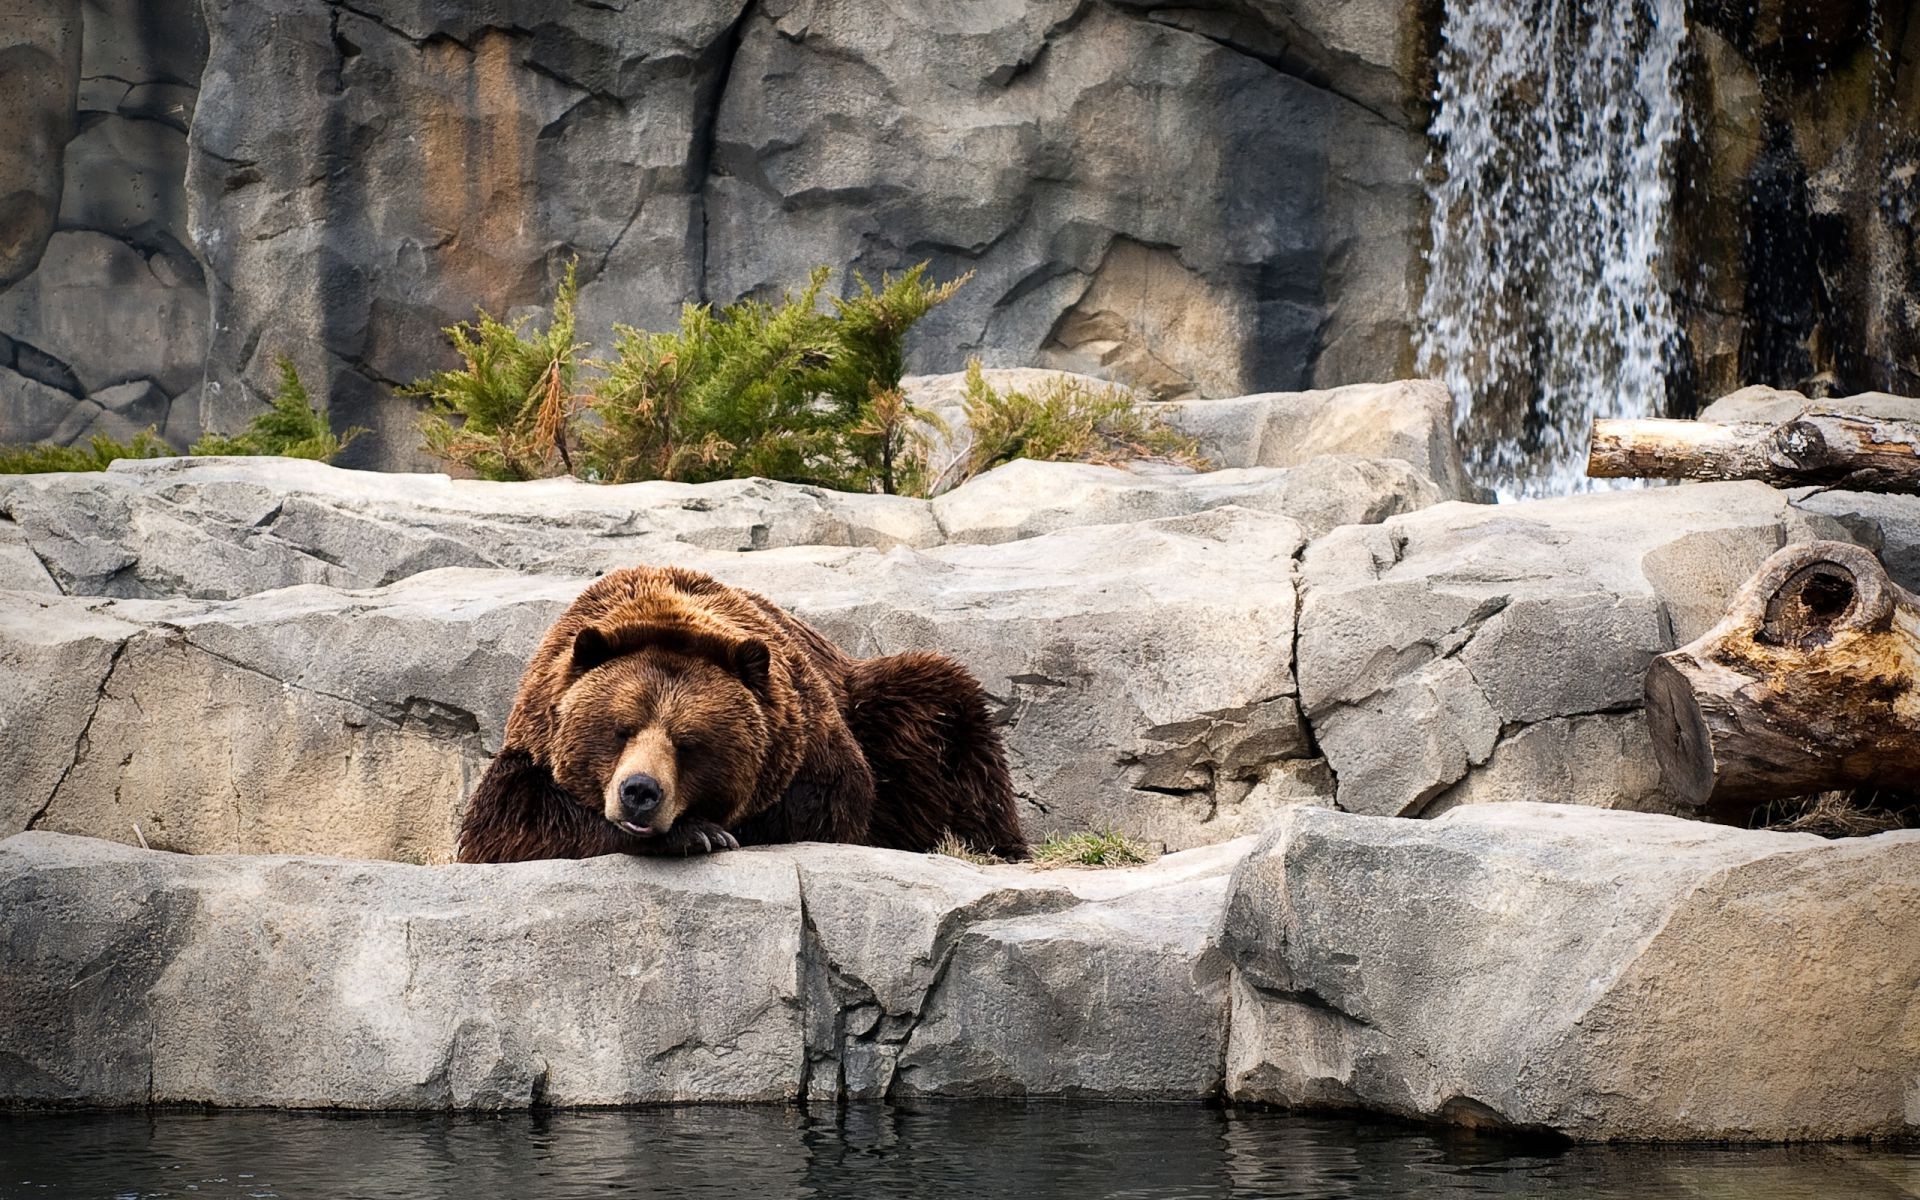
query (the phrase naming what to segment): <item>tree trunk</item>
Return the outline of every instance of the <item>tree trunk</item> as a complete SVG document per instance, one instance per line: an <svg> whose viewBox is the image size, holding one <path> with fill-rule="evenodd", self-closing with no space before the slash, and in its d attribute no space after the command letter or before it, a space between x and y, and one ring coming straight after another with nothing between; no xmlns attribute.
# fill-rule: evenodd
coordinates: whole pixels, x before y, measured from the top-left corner
<svg viewBox="0 0 1920 1200"><path fill-rule="evenodd" d="M1654 659L1646 678L1647 717L1664 785L1676 798L1699 807L1713 819L1745 824L1756 806L1767 801L1862 785L1909 793L1920 789L1920 599L1891 581L1872 552L1845 542L1813 542L1778 550L1737 594L1725 619L1695 642Z"/></svg>
<svg viewBox="0 0 1920 1200"><path fill-rule="evenodd" d="M1777 425L1760 422L1725 424L1677 420L1595 420L1587 474L1596 478L1657 478L1702 480L1758 480L1781 487L1826 485L1862 491L1920 493L1920 423L1811 409Z"/></svg>

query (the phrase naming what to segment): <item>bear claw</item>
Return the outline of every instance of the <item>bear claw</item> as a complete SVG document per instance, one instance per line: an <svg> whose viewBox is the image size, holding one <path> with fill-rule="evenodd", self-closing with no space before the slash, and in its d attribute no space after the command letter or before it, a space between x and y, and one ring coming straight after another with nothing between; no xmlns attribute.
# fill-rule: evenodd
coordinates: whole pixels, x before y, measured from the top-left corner
<svg viewBox="0 0 1920 1200"><path fill-rule="evenodd" d="M714 853L741 848L737 839L725 829L707 821L690 821L675 825L666 836L664 850L685 856Z"/></svg>

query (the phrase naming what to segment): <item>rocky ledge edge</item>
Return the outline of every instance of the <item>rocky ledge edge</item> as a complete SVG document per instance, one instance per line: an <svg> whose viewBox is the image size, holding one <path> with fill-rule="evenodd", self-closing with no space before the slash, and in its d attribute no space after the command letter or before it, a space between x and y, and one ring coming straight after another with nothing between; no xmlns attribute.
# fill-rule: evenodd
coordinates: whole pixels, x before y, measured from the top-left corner
<svg viewBox="0 0 1920 1200"><path fill-rule="evenodd" d="M208 1105L420 1109L981 1096L1206 1099L1342 1110L1596 1140L1908 1139L1920 1129L1920 830L1836 842L1621 811L1514 802L1455 810L1429 822L1297 807L1261 836L1174 854L1137 869L1043 871L852 847L798 845L685 861L625 859L440 867L308 857L175 855L58 833L26 832L0 843L0 1105Z"/></svg>

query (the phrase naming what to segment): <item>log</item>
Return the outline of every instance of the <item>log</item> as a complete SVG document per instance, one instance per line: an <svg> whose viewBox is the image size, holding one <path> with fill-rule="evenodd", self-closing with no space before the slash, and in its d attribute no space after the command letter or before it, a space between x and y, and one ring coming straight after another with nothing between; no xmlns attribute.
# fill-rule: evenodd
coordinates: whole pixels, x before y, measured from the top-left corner
<svg viewBox="0 0 1920 1200"><path fill-rule="evenodd" d="M1781 487L1824 485L1860 491L1920 493L1920 423L1811 408L1779 424L1746 422L1728 424L1666 419L1603 419L1594 421L1587 474L1595 478L1652 478L1698 480L1757 480Z"/></svg>
<svg viewBox="0 0 1920 1200"><path fill-rule="evenodd" d="M1735 597L1725 618L1693 643L1655 658L1644 681L1649 727L1666 791L1713 819L1744 825L1759 804L1833 789L1868 786L1906 793L1920 791L1920 599L1892 581L1874 554L1850 543L1823 541L1786 547L1772 555Z"/></svg>

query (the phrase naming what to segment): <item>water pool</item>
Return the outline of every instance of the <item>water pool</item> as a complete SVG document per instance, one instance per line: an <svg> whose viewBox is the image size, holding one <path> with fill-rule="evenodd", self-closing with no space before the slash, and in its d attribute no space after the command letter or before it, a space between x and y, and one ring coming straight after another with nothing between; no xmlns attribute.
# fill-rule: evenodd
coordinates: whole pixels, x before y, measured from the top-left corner
<svg viewBox="0 0 1920 1200"><path fill-rule="evenodd" d="M1920 1151L1837 1147L1744 1149L1566 1147L1442 1134L1410 1127L1189 1106L1070 1103L980 1104L814 1108L699 1108L502 1115L345 1115L265 1112L186 1112L0 1115L0 1197L394 1197L402 1200L602 1197L883 1197L1162 1198L1275 1197L1327 1200L1493 1196L1745 1200L1920 1198Z"/></svg>

